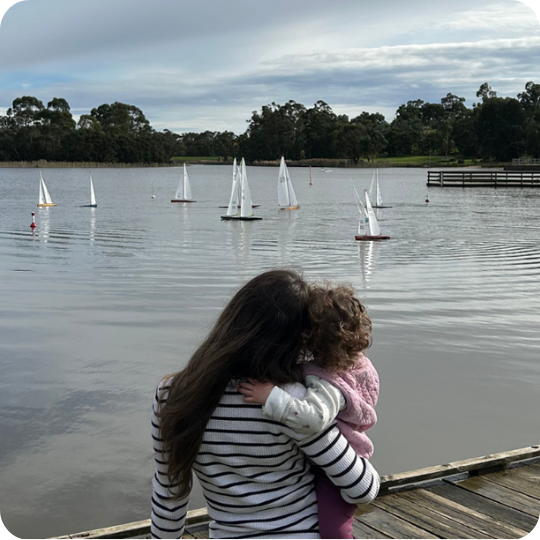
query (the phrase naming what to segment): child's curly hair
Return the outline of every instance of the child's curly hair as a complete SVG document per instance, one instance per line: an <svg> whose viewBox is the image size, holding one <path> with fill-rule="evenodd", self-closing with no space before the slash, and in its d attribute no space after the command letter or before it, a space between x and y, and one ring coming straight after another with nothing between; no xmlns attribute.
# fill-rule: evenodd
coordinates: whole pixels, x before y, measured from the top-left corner
<svg viewBox="0 0 540 540"><path fill-rule="evenodd" d="M364 306L356 296L353 288L347 285L333 286L328 283L311 285L308 304L308 308L310 319L310 328L305 338L306 349L313 354L313 363L328 371L335 372L346 371L355 365L357 355L371 345L371 336L372 324Z"/></svg>

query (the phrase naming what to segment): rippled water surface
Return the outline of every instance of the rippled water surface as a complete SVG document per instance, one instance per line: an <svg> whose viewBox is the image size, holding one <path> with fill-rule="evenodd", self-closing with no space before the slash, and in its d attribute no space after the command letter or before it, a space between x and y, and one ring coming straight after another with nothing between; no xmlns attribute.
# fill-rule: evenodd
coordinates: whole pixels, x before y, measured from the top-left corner
<svg viewBox="0 0 540 540"><path fill-rule="evenodd" d="M357 218L349 176L360 189L369 186L372 170L313 171L314 185L310 187L308 169L290 169L301 207L297 212L277 210L277 168L247 168L252 195L262 222L221 222L219 205L227 204L230 191L230 168L223 166L190 166L189 171L196 204L171 204L180 169L97 169L93 173L98 209L80 208L89 201L88 170L46 168L43 173L56 208L36 209L39 173L34 169L0 169L0 454L0 512L4 523L16 536L40 538L149 518L150 481L152 470L149 414L154 388L161 376L183 366L233 291L243 282L265 269L284 266L300 267L309 279L329 278L352 283L373 317L374 344L368 353L382 377L378 424L370 431L376 447L373 462L384 475L539 443L540 324L540 189L497 189L425 188L425 169L381 169L381 189L390 208L377 210L381 228L392 240L379 243L354 242ZM38 227L34 235L29 228L32 210L36 212ZM203 506L198 492L190 506ZM150 199L153 182L157 199Z"/></svg>

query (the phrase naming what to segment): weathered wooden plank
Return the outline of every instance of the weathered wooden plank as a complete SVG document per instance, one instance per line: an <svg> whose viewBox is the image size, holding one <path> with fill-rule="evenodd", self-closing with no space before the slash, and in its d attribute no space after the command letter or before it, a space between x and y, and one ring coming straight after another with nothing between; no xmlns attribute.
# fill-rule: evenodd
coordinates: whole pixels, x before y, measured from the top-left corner
<svg viewBox="0 0 540 540"><path fill-rule="evenodd" d="M443 484L429 488L429 491L486 515L496 520L502 521L509 525L525 531L528 533L534 528L538 520L529 515L503 505L495 501L487 499L475 493L454 485Z"/></svg>
<svg viewBox="0 0 540 540"><path fill-rule="evenodd" d="M209 530L207 529L199 531L192 533L193 538L198 539L208 539L209 537Z"/></svg>
<svg viewBox="0 0 540 540"><path fill-rule="evenodd" d="M540 480L540 465L530 464L521 468L513 468L513 475L500 475L484 481L477 477L467 479L465 485L458 475L469 475L472 470L476 473L499 468L503 469L512 463L529 459L540 459L540 446L533 446L516 450L383 477L381 484L381 495L392 489L421 488L431 484L431 480L449 482L454 485L430 487L430 491L468 508L504 522L511 527L529 531L537 524L540 502L537 497ZM389 510L393 499L389 498L388 508L383 508L379 501L365 511L360 507L358 515L361 521L356 525L359 530L364 528L367 535L380 534L388 537L401 538L431 538L442 534L447 536L453 534L427 529L427 524L419 518L413 524L408 521L414 521L414 509L406 505L412 503L404 498L404 508L400 510L407 514L407 518L399 515L395 508ZM72 538L124 538L145 537L150 531L150 519L137 522L58 537L63 539ZM186 523L188 530L195 524L210 521L206 508L189 511ZM197 532L192 529L186 534L195 539ZM441 509L431 511L435 514L439 511L439 518L450 518L440 515ZM471 536L470 530L465 537L480 538L481 536ZM458 511L452 504L445 504L453 510ZM457 475L455 479L445 478L452 475ZM416 504L426 510L424 506ZM434 518L430 516L431 523ZM506 536L510 537L511 531Z"/></svg>
<svg viewBox="0 0 540 540"><path fill-rule="evenodd" d="M106 528L92 530L69 535L54 537L60 539L77 539L82 538L87 539L110 538L132 538L149 534L151 523L150 519L140 521ZM209 520L207 508L188 511L186 519L186 527L191 525Z"/></svg>
<svg viewBox="0 0 540 540"><path fill-rule="evenodd" d="M353 530L353 534L356 538L369 539L387 539L392 538L360 521L354 520L352 526Z"/></svg>
<svg viewBox="0 0 540 540"><path fill-rule="evenodd" d="M540 512L540 505L539 501L526 495L500 485L490 482L486 479L481 477L472 477L458 482L457 483L460 487L479 494L485 497L498 502L502 504L533 516L537 519Z"/></svg>
<svg viewBox="0 0 540 540"><path fill-rule="evenodd" d="M540 456L540 445L533 446L507 452L499 453L450 463L402 473L392 475L388 475L381 478L381 493L385 493L390 489L395 486L401 485L433 479L469 471L497 467L503 468L512 462Z"/></svg>
<svg viewBox="0 0 540 540"><path fill-rule="evenodd" d="M432 533L416 525L372 505L360 505L355 515L355 524L361 523L368 526L386 536L390 538L396 539L413 538L411 539L435 538Z"/></svg>
<svg viewBox="0 0 540 540"><path fill-rule="evenodd" d="M450 519L457 521L478 531L489 535L495 538L521 538L527 534L527 531L506 524L500 521L448 499L424 489L419 489L400 494L400 497L405 498L419 506L430 509Z"/></svg>
<svg viewBox="0 0 540 540"><path fill-rule="evenodd" d="M406 520L411 521L422 528L441 538L451 538L455 539L459 538L470 539L476 538L480 539L493 537L466 525L457 522L444 516L439 513L424 507L420 507L406 499L401 495L388 495L372 503L374 505Z"/></svg>
<svg viewBox="0 0 540 540"><path fill-rule="evenodd" d="M507 487L527 495L538 500L538 506L540 512L540 471L535 478L535 474L532 470L526 471L519 471L519 469L513 469L510 471L491 474L486 476L485 478L490 481ZM526 469L530 469L528 466Z"/></svg>
<svg viewBox="0 0 540 540"><path fill-rule="evenodd" d="M75 539L82 538L86 539L99 538L131 538L135 536L142 536L148 534L150 531L150 519L121 525L87 531L69 535L54 537L60 539Z"/></svg>

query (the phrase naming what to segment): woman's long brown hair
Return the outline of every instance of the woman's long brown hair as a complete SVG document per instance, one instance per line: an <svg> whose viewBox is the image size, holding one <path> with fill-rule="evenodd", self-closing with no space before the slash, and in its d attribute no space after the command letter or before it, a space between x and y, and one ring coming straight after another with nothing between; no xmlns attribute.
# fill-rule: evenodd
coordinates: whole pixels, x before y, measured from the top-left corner
<svg viewBox="0 0 540 540"><path fill-rule="evenodd" d="M185 369L174 375L169 385L167 401L158 413L160 420L160 431L164 452L169 454L168 475L172 487L171 496L182 499L191 489L191 469L201 444L206 426L230 380L250 377L279 384L301 381L302 375L298 361L303 349L303 336L309 323L307 308L309 292L308 286L297 273L286 270L275 270L261 274L250 281L239 290L224 309L208 336L194 353Z"/></svg>

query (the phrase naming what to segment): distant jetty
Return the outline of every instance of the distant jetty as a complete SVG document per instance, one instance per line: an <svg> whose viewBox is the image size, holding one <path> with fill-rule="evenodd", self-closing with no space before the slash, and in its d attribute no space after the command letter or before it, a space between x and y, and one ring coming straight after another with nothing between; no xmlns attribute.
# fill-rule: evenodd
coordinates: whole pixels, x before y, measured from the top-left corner
<svg viewBox="0 0 540 540"><path fill-rule="evenodd" d="M427 186L434 187L499 187L529 187L540 188L540 170L514 170L492 169L463 169L459 170L428 170Z"/></svg>

